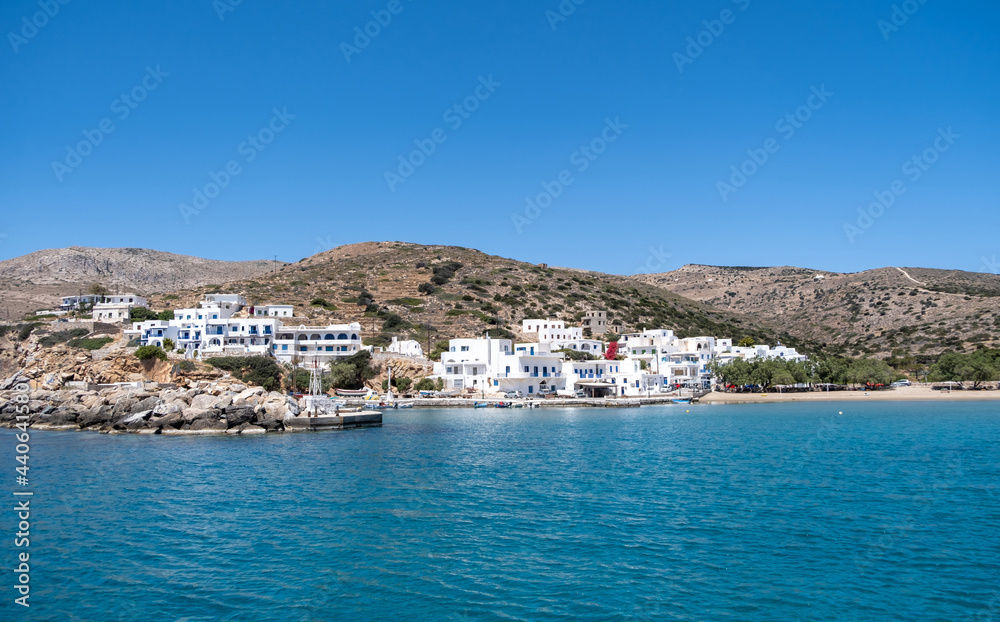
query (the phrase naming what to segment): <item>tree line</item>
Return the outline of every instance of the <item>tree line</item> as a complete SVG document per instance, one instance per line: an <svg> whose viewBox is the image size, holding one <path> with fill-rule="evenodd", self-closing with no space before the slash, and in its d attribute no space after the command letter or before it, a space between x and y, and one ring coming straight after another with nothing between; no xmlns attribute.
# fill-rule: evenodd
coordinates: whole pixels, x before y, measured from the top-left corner
<svg viewBox="0 0 1000 622"><path fill-rule="evenodd" d="M888 385L895 381L907 377L883 360L869 357L854 358L840 357L828 357L816 360L793 361L774 358L749 360L735 359L729 362L712 361L707 367L722 385L739 389L762 390L777 386L825 384L874 387ZM946 382L971 383L972 388L979 388L988 383L1000 380L1000 349L982 349L970 353L946 352L927 370L926 379L932 382Z"/></svg>

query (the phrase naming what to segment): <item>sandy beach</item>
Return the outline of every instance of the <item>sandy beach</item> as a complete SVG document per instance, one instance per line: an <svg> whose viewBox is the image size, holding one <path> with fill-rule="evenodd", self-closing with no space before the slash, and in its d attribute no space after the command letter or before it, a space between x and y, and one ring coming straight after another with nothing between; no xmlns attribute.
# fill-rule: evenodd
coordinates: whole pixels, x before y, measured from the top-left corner
<svg viewBox="0 0 1000 622"><path fill-rule="evenodd" d="M765 393L729 393L713 392L700 398L700 403L733 404L781 402L852 401L973 401L1000 400L1000 390L987 390L981 391L963 390L949 391L933 390L928 386L911 386L881 391L843 391L792 393L769 392Z"/></svg>

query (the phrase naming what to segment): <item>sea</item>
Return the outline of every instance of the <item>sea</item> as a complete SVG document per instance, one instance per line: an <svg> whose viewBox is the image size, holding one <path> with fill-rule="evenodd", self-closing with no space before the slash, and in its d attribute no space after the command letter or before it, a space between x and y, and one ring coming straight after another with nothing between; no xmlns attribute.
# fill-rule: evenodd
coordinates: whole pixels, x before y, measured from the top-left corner
<svg viewBox="0 0 1000 622"><path fill-rule="evenodd" d="M377 620L532 621L605 620L1000 621L1000 402L828 402L745 405L670 405L620 409L418 409L386 412L383 428L257 436L146 436L31 430L27 484L18 485L16 430L0 430L0 491L7 499L0 514L0 554L5 575L0 582L0 619L71 621L261 621ZM15 547L21 521L13 507L30 498L28 546ZM26 573L29 607L15 603ZM29 552L28 572L18 572L18 554Z"/></svg>

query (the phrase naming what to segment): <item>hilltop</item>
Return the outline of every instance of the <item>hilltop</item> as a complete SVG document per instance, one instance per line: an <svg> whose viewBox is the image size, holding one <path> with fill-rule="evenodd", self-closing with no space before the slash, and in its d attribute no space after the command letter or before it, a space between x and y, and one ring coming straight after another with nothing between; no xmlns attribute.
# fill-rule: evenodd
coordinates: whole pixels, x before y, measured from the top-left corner
<svg viewBox="0 0 1000 622"><path fill-rule="evenodd" d="M707 304L718 310L750 315L781 326L808 345L808 349L847 354L912 354L918 357L931 357L947 349L969 349L979 345L994 347L1000 346L1000 276L949 270L888 267L853 273L839 273L795 267L720 267L700 265L687 265L675 271L657 274L638 275L632 278Z"/></svg>
<svg viewBox="0 0 1000 622"><path fill-rule="evenodd" d="M15 319L30 311L58 306L60 296L85 293L90 285L98 283L112 290L130 291L145 295L157 292L168 292L264 274L283 264L265 260L235 262L206 259L146 249L70 247L61 249L42 250L0 262L0 296L4 301L6 314Z"/></svg>
<svg viewBox="0 0 1000 622"><path fill-rule="evenodd" d="M450 338L483 336L488 329L495 335L519 338L520 320L530 317L554 317L578 326L586 310L607 309L612 320L621 322L629 331L650 327L672 328L681 335L749 335L763 342L791 339L767 325L728 311L721 311L664 290L619 276L532 264L486 254L476 250L450 246L428 246L398 242L368 242L339 247L287 265L272 274L225 283L214 289L194 288L152 298L155 308L175 308L194 304L208 291L230 291L244 294L252 304L285 303L294 305L297 321L312 324L349 321L362 322L366 343L385 344L393 336L414 338L424 343Z"/></svg>

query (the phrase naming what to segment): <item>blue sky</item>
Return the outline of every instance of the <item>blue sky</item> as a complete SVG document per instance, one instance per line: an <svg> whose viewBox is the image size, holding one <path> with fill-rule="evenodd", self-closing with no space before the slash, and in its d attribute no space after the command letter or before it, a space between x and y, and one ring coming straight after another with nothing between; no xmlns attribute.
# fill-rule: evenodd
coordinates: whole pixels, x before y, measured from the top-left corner
<svg viewBox="0 0 1000 622"><path fill-rule="evenodd" d="M1 7L3 140L0 150L0 259L63 246L142 247L220 259L277 258L291 262L332 246L371 239L467 246L522 260L620 273L670 270L686 263L804 266L845 272L899 264L994 272L1000 254L997 169L1000 162L1000 8L995 2L803 2L744 0L689 2L574 0L502 3L407 0L346 3L179 0L174 2L106 3L10 0Z"/></svg>

